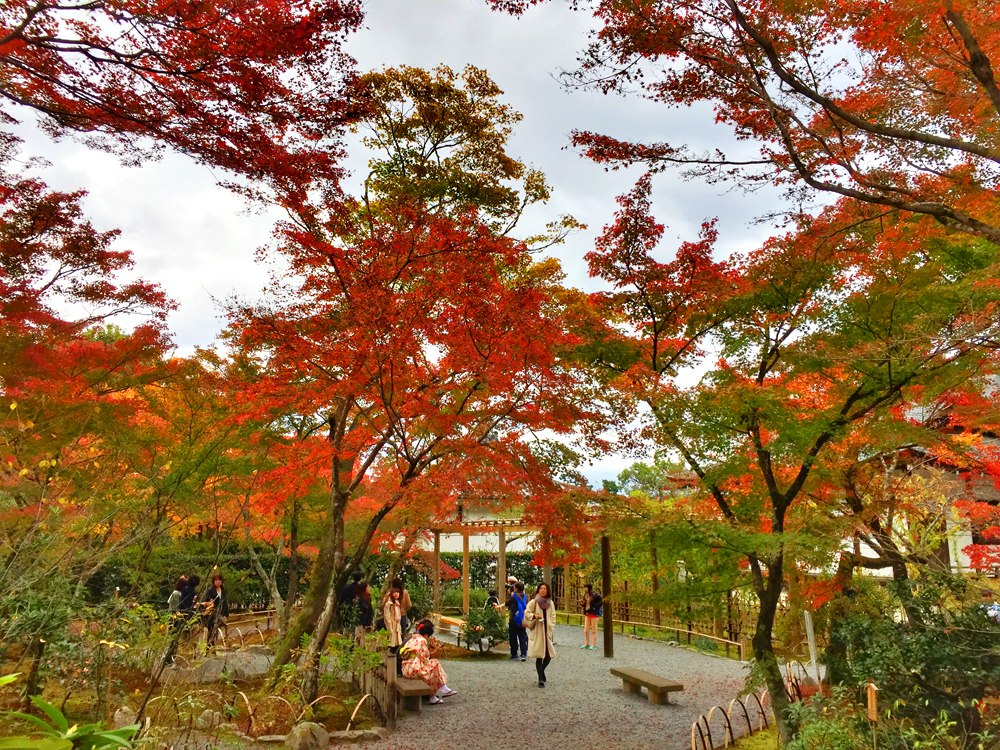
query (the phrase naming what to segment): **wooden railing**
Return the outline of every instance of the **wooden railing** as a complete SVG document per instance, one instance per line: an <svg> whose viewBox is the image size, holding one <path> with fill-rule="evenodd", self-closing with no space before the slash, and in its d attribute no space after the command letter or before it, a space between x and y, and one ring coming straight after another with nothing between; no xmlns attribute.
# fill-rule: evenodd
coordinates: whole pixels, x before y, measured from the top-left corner
<svg viewBox="0 0 1000 750"><path fill-rule="evenodd" d="M352 674L353 687L362 694L371 696L371 709L377 720L384 726L391 730L395 729L397 717L398 703L396 684L397 668L396 664L397 656L385 650L382 662L374 668L363 672ZM363 628L356 630L355 642L358 648L365 648L365 632Z"/></svg>
<svg viewBox="0 0 1000 750"><path fill-rule="evenodd" d="M627 629L631 629L633 635L638 635L638 629L643 629L676 634L678 643L683 642L682 634L686 635L688 644L693 638L700 639L707 639L724 645L726 649L726 655L731 657L731 649L735 648L739 661L745 661L746 644L693 630L677 627L613 619L614 626L620 626L620 632L625 633ZM562 612L558 615L566 617L568 623L573 619L578 620L583 625L584 615L571 612ZM600 624L603 628L603 619Z"/></svg>

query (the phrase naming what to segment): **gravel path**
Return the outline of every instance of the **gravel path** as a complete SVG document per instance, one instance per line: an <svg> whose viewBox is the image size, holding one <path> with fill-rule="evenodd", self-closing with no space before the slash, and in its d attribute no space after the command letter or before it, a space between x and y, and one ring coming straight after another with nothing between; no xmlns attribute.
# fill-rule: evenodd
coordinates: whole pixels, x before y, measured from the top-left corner
<svg viewBox="0 0 1000 750"><path fill-rule="evenodd" d="M643 641L615 635L615 659L604 659L601 651L582 651L583 629L561 624L556 630L556 657L547 669L548 687L539 689L533 661L444 661L450 685L460 693L439 706L424 706L420 714L402 712L398 728L389 740L366 745L371 750L494 750L501 748L543 750L685 750L690 747L691 726L699 715L719 703L725 708L743 687L745 667L738 662L709 656L657 642ZM642 669L684 683L684 692L670 694L671 706L649 704L645 694L624 694L620 680L609 675L609 667L618 665ZM745 723L735 724L737 736L745 731Z"/></svg>

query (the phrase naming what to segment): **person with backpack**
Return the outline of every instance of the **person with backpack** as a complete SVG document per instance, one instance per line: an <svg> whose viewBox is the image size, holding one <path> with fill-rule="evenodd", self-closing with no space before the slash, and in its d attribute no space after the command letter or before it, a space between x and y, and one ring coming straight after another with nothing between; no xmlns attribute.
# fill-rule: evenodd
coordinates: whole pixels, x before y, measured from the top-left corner
<svg viewBox="0 0 1000 750"><path fill-rule="evenodd" d="M524 616L527 605L527 599L522 582L516 582L512 592L505 603L509 616L508 628L510 649L511 653L510 660L526 661L528 648L528 637L524 622ZM520 657L517 655L520 648Z"/></svg>

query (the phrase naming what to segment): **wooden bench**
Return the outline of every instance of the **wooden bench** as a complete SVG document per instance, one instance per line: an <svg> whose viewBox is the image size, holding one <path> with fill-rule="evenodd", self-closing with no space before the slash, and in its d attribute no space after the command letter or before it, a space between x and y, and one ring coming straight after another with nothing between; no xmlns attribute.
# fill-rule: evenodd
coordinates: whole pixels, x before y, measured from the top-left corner
<svg viewBox="0 0 1000 750"><path fill-rule="evenodd" d="M609 673L623 680L623 688L626 693L641 693L641 688L645 687L648 691L648 699L650 703L665 705L669 703L669 692L684 691L683 684L666 679L645 671L631 668L611 668Z"/></svg>
<svg viewBox="0 0 1000 750"><path fill-rule="evenodd" d="M421 712L422 696L431 696L434 692L427 683L419 680L402 677L397 676L395 683L397 694L402 698L404 707L408 710L417 712Z"/></svg>

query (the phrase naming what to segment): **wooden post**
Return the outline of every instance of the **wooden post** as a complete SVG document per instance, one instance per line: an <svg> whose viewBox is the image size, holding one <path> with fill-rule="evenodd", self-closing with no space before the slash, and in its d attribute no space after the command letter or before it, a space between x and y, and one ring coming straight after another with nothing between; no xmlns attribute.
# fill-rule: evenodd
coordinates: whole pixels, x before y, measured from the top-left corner
<svg viewBox="0 0 1000 750"><path fill-rule="evenodd" d="M435 611L440 614L441 604L441 587L440 564L440 531L434 531L433 566L433 599Z"/></svg>
<svg viewBox="0 0 1000 750"><path fill-rule="evenodd" d="M463 600L463 613L468 614L470 607L470 569L469 546L469 533L463 530L463 580L462 584Z"/></svg>
<svg viewBox="0 0 1000 750"><path fill-rule="evenodd" d="M497 587L498 597L503 597L507 578L506 565L506 538L505 529L501 527L498 533L499 541L498 550ZM501 601L505 601L506 596Z"/></svg>
<svg viewBox="0 0 1000 750"><path fill-rule="evenodd" d="M562 590L563 600L561 604L562 611L567 612L576 612L576 599L573 595L573 577L574 573L572 564L568 562L563 565L562 584Z"/></svg>
<svg viewBox="0 0 1000 750"><path fill-rule="evenodd" d="M542 542L543 572L542 578L544 583L548 586L550 599L553 595L552 584L552 568L550 558L550 553L548 535L543 533Z"/></svg>
<svg viewBox="0 0 1000 750"><path fill-rule="evenodd" d="M602 572L602 584L604 599L604 625L603 642L605 658L613 658L614 654L613 637L613 623L612 602L608 600L611 596L613 602L610 550L610 538L605 534L601 540Z"/></svg>
<svg viewBox="0 0 1000 750"><path fill-rule="evenodd" d="M812 670L814 678L819 685L822 681L820 675L817 654L813 620L812 615L810 610L804 608L803 613L804 617Z"/></svg>
<svg viewBox="0 0 1000 750"><path fill-rule="evenodd" d="M658 553L655 544L655 535L651 534L651 556L652 568L651 585L653 597L652 616L654 626L660 626L661 622L659 603L656 597L659 589L658 570Z"/></svg>
<svg viewBox="0 0 1000 750"><path fill-rule="evenodd" d="M866 690L867 704L867 719L872 722L877 722L879 718L878 714L877 697L878 689L873 680L869 680Z"/></svg>
<svg viewBox="0 0 1000 750"><path fill-rule="evenodd" d="M394 731L396 727L397 709L397 705L398 701L396 691L396 673L397 669L396 664L397 656L394 654L386 654L386 690L387 694L384 709L386 717L387 729Z"/></svg>

